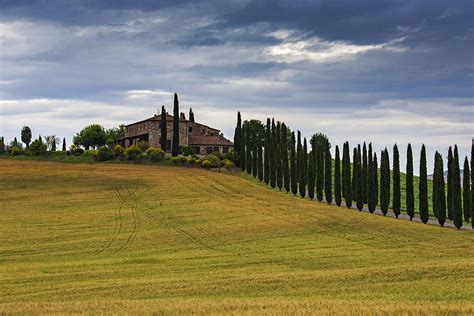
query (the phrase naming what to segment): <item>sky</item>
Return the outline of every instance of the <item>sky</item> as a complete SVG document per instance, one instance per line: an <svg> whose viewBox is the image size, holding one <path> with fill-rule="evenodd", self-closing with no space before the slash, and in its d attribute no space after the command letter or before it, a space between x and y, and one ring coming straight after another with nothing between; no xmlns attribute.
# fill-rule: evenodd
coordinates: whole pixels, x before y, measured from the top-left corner
<svg viewBox="0 0 474 316"><path fill-rule="evenodd" d="M403 169L407 143L412 142L416 161L422 144L426 144L430 172L435 150L446 156L448 146L458 143L461 159L469 154L474 128L474 0L440 1L436 0L414 1L381 0L273 1L98 0L37 0L0 0L0 133L8 141L19 136L22 125L30 125L34 136L54 134L69 141L85 125L98 123L108 128L149 118L164 104L171 113L173 93L178 93L181 111L187 113L192 106L197 121L221 129L227 138L232 139L238 110L245 119L275 117L307 137L316 132L326 133L335 147L348 140L352 146L363 141L372 142L377 150L399 144Z"/></svg>

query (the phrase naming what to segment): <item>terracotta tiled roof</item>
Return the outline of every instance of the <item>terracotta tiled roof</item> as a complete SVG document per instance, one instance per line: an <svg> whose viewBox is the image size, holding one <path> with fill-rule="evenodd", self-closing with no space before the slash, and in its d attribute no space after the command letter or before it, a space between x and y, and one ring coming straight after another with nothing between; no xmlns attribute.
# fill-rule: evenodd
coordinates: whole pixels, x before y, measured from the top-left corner
<svg viewBox="0 0 474 316"><path fill-rule="evenodd" d="M129 126L144 122L149 121L161 121L161 114L159 114L144 120L136 122L126 125L124 126ZM171 115L167 114L167 118L166 121L168 122L172 122L174 117ZM180 117L179 120L181 122L187 122L187 120Z"/></svg>
<svg viewBox="0 0 474 316"><path fill-rule="evenodd" d="M233 143L221 135L217 135L219 136L189 136L188 141L189 146L194 145L207 145L212 146L210 145L221 146L231 146L234 144Z"/></svg>

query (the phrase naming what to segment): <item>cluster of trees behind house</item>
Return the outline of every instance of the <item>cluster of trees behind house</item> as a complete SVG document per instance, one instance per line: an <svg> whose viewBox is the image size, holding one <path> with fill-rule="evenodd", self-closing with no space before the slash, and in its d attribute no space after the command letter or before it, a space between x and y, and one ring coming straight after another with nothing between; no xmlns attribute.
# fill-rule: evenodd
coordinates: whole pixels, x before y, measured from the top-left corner
<svg viewBox="0 0 474 316"><path fill-rule="evenodd" d="M352 151L348 142L343 143L341 158L340 148L336 145L334 160L331 151L331 145L326 135L319 133L312 135L308 142L306 138L302 138L300 131L292 132L284 122L276 122L272 119L268 118L265 126L258 120L247 120L243 123L239 111L234 136L234 146L236 153L236 165L259 180L274 188L312 199L334 203L339 207L344 202L346 207L351 208L354 202L359 212L366 207L371 214L379 207L384 216L388 213L390 205L394 214L398 219L402 209L401 192L401 176L398 145L393 146L391 163L388 148L381 151L380 156L373 150L371 143L355 146ZM471 221L474 228L474 190L470 190L474 177L474 145L471 151L471 161L464 159L462 185L460 175L460 160L457 146L449 148L447 157L448 161L447 182L445 178L443 156L436 151L432 184L432 213L442 227L445 223L447 218L453 221L454 226L459 229L464 223ZM424 144L421 149L418 188L414 188L413 151L408 143L407 152L405 195L405 210L411 221L415 216L415 200L418 199L418 213L421 221L426 224L430 218L426 150Z"/></svg>

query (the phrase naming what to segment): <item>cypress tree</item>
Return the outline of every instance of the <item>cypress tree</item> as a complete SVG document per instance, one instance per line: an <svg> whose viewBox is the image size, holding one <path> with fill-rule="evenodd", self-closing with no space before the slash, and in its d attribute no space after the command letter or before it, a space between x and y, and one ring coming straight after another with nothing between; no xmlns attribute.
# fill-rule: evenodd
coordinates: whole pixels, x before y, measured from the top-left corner
<svg viewBox="0 0 474 316"><path fill-rule="evenodd" d="M254 178L257 178L258 174L258 138L259 136L257 135L253 135L255 136L253 140L252 142L251 140L252 156L252 174Z"/></svg>
<svg viewBox="0 0 474 316"><path fill-rule="evenodd" d="M234 150L236 154L235 161L236 166L240 168L240 152L241 132L242 128L241 115L240 111L238 111L237 118L237 122L234 133ZM191 122L191 117L192 109L190 109L190 120ZM194 120L194 115L193 118Z"/></svg>
<svg viewBox="0 0 474 316"><path fill-rule="evenodd" d="M332 199L332 160L329 143L328 141L325 145L325 156L324 154L325 160L325 198L327 203L331 205Z"/></svg>
<svg viewBox="0 0 474 316"><path fill-rule="evenodd" d="M412 220L414 216L414 198L413 175L413 156L412 151L411 144L408 144L407 151L406 175L406 206L407 214L410 218L410 220Z"/></svg>
<svg viewBox="0 0 474 316"><path fill-rule="evenodd" d="M424 145L422 145L421 153L420 158L420 169L419 192L419 209L420 217L421 221L425 224L427 223L429 218L428 201L427 175L426 149Z"/></svg>
<svg viewBox="0 0 474 316"><path fill-rule="evenodd" d="M365 141L363 144L362 161L362 178L363 196L363 200L364 204L368 203L368 189L369 191L368 184L368 164L367 149Z"/></svg>
<svg viewBox="0 0 474 316"><path fill-rule="evenodd" d="M369 212L372 213L375 209L375 204L374 206L375 201L374 196L374 180L373 163L373 159L372 146L370 142L369 144L368 157L368 172L367 179L368 177L367 192L367 201Z"/></svg>
<svg viewBox="0 0 474 316"><path fill-rule="evenodd" d="M279 121L277 124L276 131L275 152L276 168L276 172L277 186L281 192L281 190L283 186L283 179L282 160L281 153L282 151L281 146L282 148L281 137L281 124Z"/></svg>
<svg viewBox="0 0 474 316"><path fill-rule="evenodd" d="M471 174L471 218L471 225L473 229L474 227L474 144L472 144L471 149L471 162L470 160L471 168L470 170Z"/></svg>
<svg viewBox="0 0 474 316"><path fill-rule="evenodd" d="M296 167L297 181L299 185L298 184L298 188L299 188L301 184L302 172L302 151L301 134L299 130L297 133L296 158L296 162L297 160Z"/></svg>
<svg viewBox="0 0 474 316"><path fill-rule="evenodd" d="M453 221L453 194L452 189L453 185L452 177L453 179L453 158L452 147L449 147L448 154L448 164L447 169L448 167L447 182L447 200L448 218Z"/></svg>
<svg viewBox="0 0 474 316"><path fill-rule="evenodd" d="M54 135L52 140L51 147L51 151L56 151L56 138Z"/></svg>
<svg viewBox="0 0 474 316"><path fill-rule="evenodd" d="M341 206L341 184L340 155L338 146L336 145L335 159L334 176L334 186L335 202L337 206Z"/></svg>
<svg viewBox="0 0 474 316"><path fill-rule="evenodd" d="M166 111L164 106L163 105L161 110L160 129L160 145L163 151L167 152L167 118Z"/></svg>
<svg viewBox="0 0 474 316"><path fill-rule="evenodd" d="M353 152L352 174L352 176L351 185L353 201L356 201L357 199L357 179L358 169L357 171L358 165L358 161L357 157L358 157L357 147L354 147Z"/></svg>
<svg viewBox="0 0 474 316"><path fill-rule="evenodd" d="M392 169L393 177L393 211L397 219L400 214L401 202L400 174L399 153L398 146L395 144L393 148L393 171Z"/></svg>
<svg viewBox="0 0 474 316"><path fill-rule="evenodd" d="M178 156L179 152L179 106L178 97L176 93L174 95L174 109L173 128L173 132L172 151L172 155L173 157Z"/></svg>
<svg viewBox="0 0 474 316"><path fill-rule="evenodd" d="M314 149L316 145L312 144L312 149L309 154L308 169L308 195L311 201L312 200L314 199L315 187L315 171L316 173L315 164L315 153Z"/></svg>
<svg viewBox="0 0 474 316"><path fill-rule="evenodd" d="M247 126L245 122L244 123L242 126L241 132L240 149L240 167L242 171L245 171L246 169L246 155L247 157L246 150L246 142Z"/></svg>
<svg viewBox="0 0 474 316"><path fill-rule="evenodd" d="M317 144L316 142L316 193L318 201L320 202L323 200L324 180L324 149L322 143L318 142Z"/></svg>
<svg viewBox="0 0 474 316"><path fill-rule="evenodd" d="M389 197L390 193L390 180L388 152L386 148L381 154L381 168L380 173L381 171L380 186L380 207L382 212L384 216L387 214L390 201Z"/></svg>
<svg viewBox="0 0 474 316"><path fill-rule="evenodd" d="M346 142L344 142L342 150L341 169L341 188L342 198L346 198L346 187L345 183L347 175L346 164L346 158L347 160L346 153Z"/></svg>
<svg viewBox="0 0 474 316"><path fill-rule="evenodd" d="M271 135L270 118L267 118L266 131L265 136L265 140L264 161L264 181L268 186L270 179L270 161L271 141Z"/></svg>
<svg viewBox="0 0 474 316"><path fill-rule="evenodd" d="M246 155L245 161L246 159L246 170L249 175L252 173L252 167L253 163L252 156L252 149L253 145L251 141L252 137L252 131L250 127L250 124L247 124L246 128L246 132L245 136L246 140L245 141L246 147L245 151Z"/></svg>
<svg viewBox="0 0 474 316"><path fill-rule="evenodd" d="M63 138L62 149L62 151L66 151L66 142L65 138Z"/></svg>
<svg viewBox="0 0 474 316"><path fill-rule="evenodd" d="M284 186L287 193L290 191L290 181L289 170L288 151L288 147L287 128L285 124L286 123L282 123L281 144L281 150L282 166L283 174Z"/></svg>
<svg viewBox="0 0 474 316"><path fill-rule="evenodd" d="M459 161L458 148L456 144L454 148L453 166L452 171L453 169L452 182L452 198L453 222L455 227L459 229L462 225L462 200L461 193L460 172Z"/></svg>
<svg viewBox="0 0 474 316"><path fill-rule="evenodd" d="M464 165L463 170L463 211L465 223L469 221L471 216L471 202L472 204L471 198L470 177L469 162L467 157L465 157Z"/></svg>
<svg viewBox="0 0 474 316"><path fill-rule="evenodd" d="M347 140L343 147L343 188L344 196L346 207L351 208L352 204L352 200L351 179L351 168L350 161L349 146L349 142L348 144Z"/></svg>
<svg viewBox="0 0 474 316"><path fill-rule="evenodd" d="M296 196L298 188L297 187L297 161L295 149L295 136L293 131L292 134L292 142L290 154L290 161L291 185L291 192L292 192L294 196Z"/></svg>
<svg viewBox="0 0 474 316"><path fill-rule="evenodd" d="M373 164L373 181L374 189L373 196L374 202L373 200L374 206L373 210L375 210L376 207L379 203L379 184L378 165L377 157L376 153L374 153Z"/></svg>
<svg viewBox="0 0 474 316"><path fill-rule="evenodd" d="M358 211L362 211L364 204L364 200L363 181L364 183L363 175L363 171L361 151L360 145L358 146L357 155L357 162L356 187L357 191L356 192L356 204Z"/></svg>
<svg viewBox="0 0 474 316"><path fill-rule="evenodd" d="M303 145L300 155L301 162L300 163L300 169L299 176L300 174L299 183L299 189L300 195L303 199L304 198L306 194L307 174L307 143L306 138L304 138Z"/></svg>
<svg viewBox="0 0 474 316"><path fill-rule="evenodd" d="M439 223L441 227L444 225L446 218L446 208L445 189L443 160L441 155L436 151L435 158L435 163L433 183L433 212L435 213Z"/></svg>
<svg viewBox="0 0 474 316"><path fill-rule="evenodd" d="M258 166L258 178L260 182L262 181L264 177L263 162L263 153L261 141L261 137L259 137L258 150L257 148Z"/></svg>
<svg viewBox="0 0 474 316"><path fill-rule="evenodd" d="M0 153L4 153L5 151L5 144L4 137L0 137Z"/></svg>
<svg viewBox="0 0 474 316"><path fill-rule="evenodd" d="M275 153L276 151L275 146L276 146L275 142L276 136L276 128L275 123L273 118L272 120L271 134L270 141L270 184L272 188L276 188L276 166Z"/></svg>
<svg viewBox="0 0 474 316"><path fill-rule="evenodd" d="M194 115L192 108L190 108L189 113L189 121L191 122L195 122ZM238 114L240 120L240 111ZM235 146L235 141L234 144Z"/></svg>

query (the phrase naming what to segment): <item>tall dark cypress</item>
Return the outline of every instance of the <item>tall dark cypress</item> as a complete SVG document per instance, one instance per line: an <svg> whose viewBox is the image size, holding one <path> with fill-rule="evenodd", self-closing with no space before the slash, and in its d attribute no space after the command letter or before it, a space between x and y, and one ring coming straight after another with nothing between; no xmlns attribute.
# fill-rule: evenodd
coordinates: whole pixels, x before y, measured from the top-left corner
<svg viewBox="0 0 474 316"><path fill-rule="evenodd" d="M358 162L357 158L358 156L357 147L354 147L353 152L352 174L352 180L351 184L353 195L353 201L356 201L357 199L357 179L358 169L357 171L358 166Z"/></svg>
<svg viewBox="0 0 474 316"><path fill-rule="evenodd" d="M270 118L267 118L266 129L265 138L264 159L264 181L268 186L270 179L270 162L271 142L271 127Z"/></svg>
<svg viewBox="0 0 474 316"><path fill-rule="evenodd" d="M453 170L452 179L452 200L453 222L455 227L459 229L462 225L462 206L461 187L460 174L459 159L458 148L455 144L454 151L454 155L452 165L452 172Z"/></svg>
<svg viewBox="0 0 474 316"><path fill-rule="evenodd" d="M298 185L298 189L300 186L300 184L302 176L302 151L301 134L299 130L297 133L296 152L296 161L297 159L296 167L297 179Z"/></svg>
<svg viewBox="0 0 474 316"><path fill-rule="evenodd" d="M194 114L192 108L190 108L189 111L189 121L191 122L195 122ZM240 117L240 112L239 115ZM235 141L234 144L235 146Z"/></svg>
<svg viewBox="0 0 474 316"><path fill-rule="evenodd" d="M299 188L300 195L303 199L304 198L306 194L307 174L307 165L308 161L307 156L307 142L306 138L304 138L302 150L300 155L301 159L300 167L301 167L300 171Z"/></svg>
<svg viewBox="0 0 474 316"><path fill-rule="evenodd" d="M312 149L308 155L308 180L307 178L308 186L308 197L312 200L314 199L315 187L315 171L316 173L315 164L315 153L314 149L316 145L312 144Z"/></svg>
<svg viewBox="0 0 474 316"><path fill-rule="evenodd" d="M281 132L281 150L282 168L284 187L287 193L290 191L290 180L289 171L288 150L288 141L287 128L285 124L286 123L282 123Z"/></svg>
<svg viewBox="0 0 474 316"><path fill-rule="evenodd" d="M380 182L380 207L382 212L384 216L387 214L390 201L389 197L390 195L390 182L389 163L388 152L386 148L381 154L381 166L380 171L381 175Z"/></svg>
<svg viewBox="0 0 474 316"><path fill-rule="evenodd" d="M399 153L398 146L395 144L393 148L393 167L392 171L393 175L393 203L392 207L394 213L395 215L397 219L400 214L401 204L401 193L400 178L400 174Z"/></svg>
<svg viewBox="0 0 474 316"><path fill-rule="evenodd" d="M446 218L446 205L445 192L444 169L442 155L436 152L435 159L435 163L433 183L433 212L435 213L439 223L441 227L444 225Z"/></svg>
<svg viewBox="0 0 474 316"><path fill-rule="evenodd" d="M373 160L372 145L373 144L369 143L368 158L368 172L367 179L368 177L367 192L367 202L368 208L370 213L373 213L375 209L374 188L374 179L373 164Z"/></svg>
<svg viewBox="0 0 474 316"><path fill-rule="evenodd" d="M368 164L367 149L365 141L363 144L362 161L362 178L363 196L363 200L364 204L368 203L368 189L369 191L368 184Z"/></svg>
<svg viewBox="0 0 474 316"><path fill-rule="evenodd" d="M428 201L427 175L426 149L423 143L420 156L420 168L419 191L419 208L420 218L422 222L426 224L429 218Z"/></svg>
<svg viewBox="0 0 474 316"><path fill-rule="evenodd" d="M270 186L273 188L277 187L276 186L276 160L275 153L276 151L275 147L276 147L275 141L276 137L276 128L275 123L273 118L272 120L271 134L270 141L270 171Z"/></svg>
<svg viewBox="0 0 474 316"><path fill-rule="evenodd" d="M340 159L340 155L339 148L336 144L335 160L334 175L334 188L335 202L337 206L340 206L342 201L341 196L341 180Z"/></svg>
<svg viewBox="0 0 474 316"><path fill-rule="evenodd" d="M65 138L63 138L62 149L62 151L66 151L66 142Z"/></svg>
<svg viewBox="0 0 474 316"><path fill-rule="evenodd" d="M293 131L292 134L292 144L290 150L290 170L291 181L290 183L291 187L291 191L295 197L296 195L298 190L297 181L297 161L295 147L295 136Z"/></svg>
<svg viewBox="0 0 474 316"><path fill-rule="evenodd" d="M332 203L332 160L329 143L328 141L325 145L325 153L324 157L325 161L325 198L327 203L330 204Z"/></svg>
<svg viewBox="0 0 474 316"><path fill-rule="evenodd" d="M349 144L350 143L346 142L343 147L343 188L344 196L346 207L351 208L352 204L352 200L351 179L351 169L349 148Z"/></svg>
<svg viewBox="0 0 474 316"><path fill-rule="evenodd" d="M167 118L166 111L164 106L163 105L161 110L160 127L160 146L162 150L166 152L168 150L167 145Z"/></svg>
<svg viewBox="0 0 474 316"><path fill-rule="evenodd" d="M406 175L406 206L407 214L410 218L411 221L415 215L414 210L414 195L413 172L413 157L411 144L408 144L407 151Z"/></svg>
<svg viewBox="0 0 474 316"><path fill-rule="evenodd" d="M242 171L245 171L246 169L246 155L247 157L246 150L246 144L247 126L245 122L244 123L242 126L241 134L240 149L240 167Z"/></svg>
<svg viewBox="0 0 474 316"><path fill-rule="evenodd" d="M354 162L357 164L356 185L356 205L358 210L360 211L363 209L364 203L364 195L363 184L364 180L363 177L363 168L362 163L361 148L359 144L357 152L357 162Z"/></svg>
<svg viewBox="0 0 474 316"><path fill-rule="evenodd" d="M253 145L251 141L253 134L252 136L252 131L250 127L250 124L247 124L246 128L245 141L246 147L245 151L246 155L245 162L246 160L246 170L248 174L251 174L252 172L253 161L252 158L253 149Z"/></svg>
<svg viewBox="0 0 474 316"><path fill-rule="evenodd" d="M176 93L174 95L174 109L173 128L172 149L172 155L173 157L178 156L179 152L179 106L178 97Z"/></svg>
<svg viewBox="0 0 474 316"><path fill-rule="evenodd" d="M374 202L374 211L377 205L379 205L379 181L378 164L377 157L376 153L374 153L373 164L373 178L374 184L373 182L374 187L373 200L374 198L373 204Z"/></svg>
<svg viewBox="0 0 474 316"><path fill-rule="evenodd" d="M241 115L240 110L237 115L237 122L234 133L234 150L236 154L235 161L236 166L240 168L240 152L241 132L242 128ZM192 109L190 109L190 120L191 122L191 117Z"/></svg>
<svg viewBox="0 0 474 316"><path fill-rule="evenodd" d="M259 181L262 181L264 177L263 162L263 152L262 148L261 137L259 137L258 149L257 150L258 164L257 169L258 167L258 177Z"/></svg>
<svg viewBox="0 0 474 316"><path fill-rule="evenodd" d="M452 189L453 185L453 156L452 147L449 147L448 153L447 178L447 200L448 218L453 221L453 194Z"/></svg>
<svg viewBox="0 0 474 316"><path fill-rule="evenodd" d="M469 221L471 216L471 202L472 204L471 198L470 177L469 162L467 157L465 157L464 165L463 170L463 211L465 223Z"/></svg>
<svg viewBox="0 0 474 316"><path fill-rule="evenodd" d="M260 137L260 136L255 134L251 141L252 157L252 174L254 178L257 178L258 174L258 137ZM257 132L255 131L255 133L259 133Z"/></svg>
<svg viewBox="0 0 474 316"><path fill-rule="evenodd" d="M470 160L471 168L471 176L470 174L471 180L471 224L473 229L474 227L474 144L472 144L471 149L471 162Z"/></svg>
<svg viewBox="0 0 474 316"><path fill-rule="evenodd" d="M318 201L323 201L324 185L324 148L322 143L318 142L316 145L316 193Z"/></svg>
<svg viewBox="0 0 474 316"><path fill-rule="evenodd" d="M282 145L281 140L281 124L282 123L278 122L276 127L276 131L275 144L276 144L275 149L276 172L276 176L277 186L279 188L280 192L283 186L283 173L282 164L281 149Z"/></svg>

